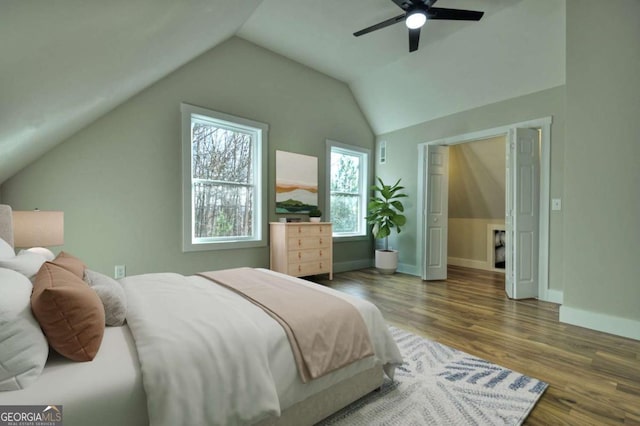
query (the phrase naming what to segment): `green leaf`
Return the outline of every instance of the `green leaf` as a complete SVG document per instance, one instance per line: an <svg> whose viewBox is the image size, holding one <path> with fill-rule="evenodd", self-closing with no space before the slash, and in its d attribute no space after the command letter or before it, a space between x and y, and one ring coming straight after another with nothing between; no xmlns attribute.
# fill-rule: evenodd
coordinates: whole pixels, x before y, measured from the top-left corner
<svg viewBox="0 0 640 426"><path fill-rule="evenodd" d="M404 210L404 208L401 202L399 201L394 201L391 203L398 211L403 212Z"/></svg>
<svg viewBox="0 0 640 426"><path fill-rule="evenodd" d="M409 197L401 191L406 188L400 185L401 179L399 179L392 185L386 185L380 177L376 177L378 184L371 187L374 194L369 200L366 217L368 224L372 226L372 233L375 238L387 238L391 233L394 228L398 233L402 231L400 227L406 225L406 217L402 214L405 208L399 199Z"/></svg>

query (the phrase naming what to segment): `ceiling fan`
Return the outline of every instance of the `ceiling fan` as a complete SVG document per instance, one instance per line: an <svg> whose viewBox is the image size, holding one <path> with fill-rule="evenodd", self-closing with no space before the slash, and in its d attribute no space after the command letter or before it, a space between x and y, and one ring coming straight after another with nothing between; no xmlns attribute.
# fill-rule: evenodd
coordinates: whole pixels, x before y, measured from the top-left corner
<svg viewBox="0 0 640 426"><path fill-rule="evenodd" d="M414 53L418 48L421 28L425 24L427 20L448 20L479 21L485 12L467 10L440 8L432 7L437 0L390 0L402 9L405 13L381 22L356 32L353 35L357 37L386 27L402 21L404 21L409 30L409 51Z"/></svg>

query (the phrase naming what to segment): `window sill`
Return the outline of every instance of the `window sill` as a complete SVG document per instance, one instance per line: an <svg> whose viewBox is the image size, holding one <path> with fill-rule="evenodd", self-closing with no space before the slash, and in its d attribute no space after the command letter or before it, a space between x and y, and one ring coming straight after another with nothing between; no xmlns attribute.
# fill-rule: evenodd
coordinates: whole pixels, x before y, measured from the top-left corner
<svg viewBox="0 0 640 426"><path fill-rule="evenodd" d="M367 235L360 235L338 236L334 235L333 238L334 243L350 242L357 241L367 241L371 238Z"/></svg>
<svg viewBox="0 0 640 426"><path fill-rule="evenodd" d="M183 244L183 253L205 251L226 250L250 248L267 247L266 241L262 240L253 240L249 241L233 241L209 243L195 244Z"/></svg>

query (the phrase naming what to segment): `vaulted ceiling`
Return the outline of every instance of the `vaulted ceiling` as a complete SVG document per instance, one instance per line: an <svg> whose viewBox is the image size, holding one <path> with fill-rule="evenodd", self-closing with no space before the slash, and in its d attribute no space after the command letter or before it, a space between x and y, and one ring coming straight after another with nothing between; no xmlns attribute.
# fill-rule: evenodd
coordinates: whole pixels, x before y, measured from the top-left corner
<svg viewBox="0 0 640 426"><path fill-rule="evenodd" d="M351 33L403 12L389 0L273 0L70 0L42 1L6 1L0 4L0 183L91 122L177 68L230 37L236 35L349 84L376 135L474 107L564 84L565 31L564 0L440 0L436 6L486 11L481 22L430 21L423 27L419 51L409 54L407 30L402 22L356 39Z"/></svg>

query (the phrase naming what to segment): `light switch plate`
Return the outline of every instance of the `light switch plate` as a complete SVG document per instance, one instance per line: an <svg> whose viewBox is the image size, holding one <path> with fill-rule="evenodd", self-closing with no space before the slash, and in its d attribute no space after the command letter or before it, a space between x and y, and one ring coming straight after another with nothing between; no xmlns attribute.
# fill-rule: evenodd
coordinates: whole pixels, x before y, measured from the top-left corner
<svg viewBox="0 0 640 426"><path fill-rule="evenodd" d="M561 199L559 199L555 198L557 199L552 199L552 210L556 211L560 211L561 209Z"/></svg>

